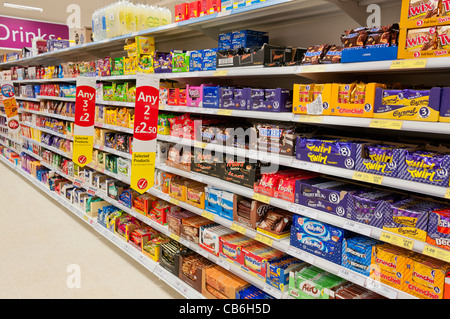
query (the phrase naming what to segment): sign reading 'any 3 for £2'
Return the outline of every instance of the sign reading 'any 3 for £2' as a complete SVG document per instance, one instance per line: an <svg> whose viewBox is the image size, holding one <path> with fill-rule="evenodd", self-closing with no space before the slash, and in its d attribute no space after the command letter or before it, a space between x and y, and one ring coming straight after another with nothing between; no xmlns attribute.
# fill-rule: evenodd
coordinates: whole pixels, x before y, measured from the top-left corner
<svg viewBox="0 0 450 319"><path fill-rule="evenodd" d="M81 167L83 167L92 162L94 129L95 107L96 90L95 87L95 78L78 77L77 80L75 114L74 137L73 150L73 154L72 158L73 162Z"/></svg>
<svg viewBox="0 0 450 319"><path fill-rule="evenodd" d="M136 90L135 113L133 141L132 165L131 172L131 188L142 194L154 186L154 180L156 153L159 98L159 79L150 75L138 74L136 82Z"/></svg>

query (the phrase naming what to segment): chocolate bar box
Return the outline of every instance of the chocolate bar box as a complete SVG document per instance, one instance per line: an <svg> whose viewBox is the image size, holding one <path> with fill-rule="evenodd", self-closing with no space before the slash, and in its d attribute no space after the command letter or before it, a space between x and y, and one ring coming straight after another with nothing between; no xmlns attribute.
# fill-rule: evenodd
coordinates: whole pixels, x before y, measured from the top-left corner
<svg viewBox="0 0 450 319"><path fill-rule="evenodd" d="M371 226L379 228L383 228L385 221L385 216L386 210L390 207L388 205L402 196L391 193L393 192L382 191L367 189L369 190L359 191L351 194L348 199L348 207L351 213L352 220Z"/></svg>
<svg viewBox="0 0 450 319"><path fill-rule="evenodd" d="M359 142L351 139L335 138L325 136L312 138L298 136L296 144L296 158L297 160L349 169L354 169L355 165L357 150L357 146Z"/></svg>
<svg viewBox="0 0 450 319"><path fill-rule="evenodd" d="M342 245L344 238L349 238L353 236L349 231L323 223L313 219L304 217L297 215L293 215L293 223L290 236L290 245L340 265L342 258Z"/></svg>
<svg viewBox="0 0 450 319"><path fill-rule="evenodd" d="M319 177L306 180L297 180L295 188L295 203L345 218L352 219L351 211L348 206L348 197L350 193L362 190L361 186L346 183L346 182L334 180L322 177Z"/></svg>

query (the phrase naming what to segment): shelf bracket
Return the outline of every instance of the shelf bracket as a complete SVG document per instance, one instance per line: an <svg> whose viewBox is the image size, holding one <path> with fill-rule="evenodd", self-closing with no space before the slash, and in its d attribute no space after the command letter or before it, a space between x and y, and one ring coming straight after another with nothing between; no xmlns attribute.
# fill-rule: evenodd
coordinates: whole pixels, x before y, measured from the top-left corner
<svg viewBox="0 0 450 319"><path fill-rule="evenodd" d="M366 8L363 6L359 6L359 1L355 0L325 0L325 1L333 4L340 8L342 12L346 14L360 25L364 27L367 23L367 15Z"/></svg>

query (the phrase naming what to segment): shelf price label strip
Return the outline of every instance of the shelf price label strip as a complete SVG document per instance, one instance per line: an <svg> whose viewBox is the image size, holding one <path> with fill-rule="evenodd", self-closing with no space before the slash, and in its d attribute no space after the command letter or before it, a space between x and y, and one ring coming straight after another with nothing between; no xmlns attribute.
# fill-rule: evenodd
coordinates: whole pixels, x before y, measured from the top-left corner
<svg viewBox="0 0 450 319"><path fill-rule="evenodd" d="M92 162L94 128L96 93L96 83L95 78L78 77L77 81L75 107L75 117L73 150L72 161L81 167L83 167Z"/></svg>
<svg viewBox="0 0 450 319"><path fill-rule="evenodd" d="M133 136L133 147L131 177L131 188L142 194L154 186L155 163L156 157L157 133L159 104L159 78L148 74L138 74L136 82L135 122Z"/></svg>

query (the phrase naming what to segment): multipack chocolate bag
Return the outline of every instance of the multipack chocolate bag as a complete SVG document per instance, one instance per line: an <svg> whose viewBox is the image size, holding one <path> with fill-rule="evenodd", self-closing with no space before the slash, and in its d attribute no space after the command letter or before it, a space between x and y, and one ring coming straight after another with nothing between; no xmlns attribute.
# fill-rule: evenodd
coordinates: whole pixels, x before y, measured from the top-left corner
<svg viewBox="0 0 450 319"><path fill-rule="evenodd" d="M335 63L339 63L341 62L342 52L342 46L340 45L332 45L325 55L323 59L322 58L322 63L325 64Z"/></svg>
<svg viewBox="0 0 450 319"><path fill-rule="evenodd" d="M304 58L303 59L302 64L320 64L325 55L328 51L331 45L325 44L324 45L320 45L310 46L305 54Z"/></svg>

